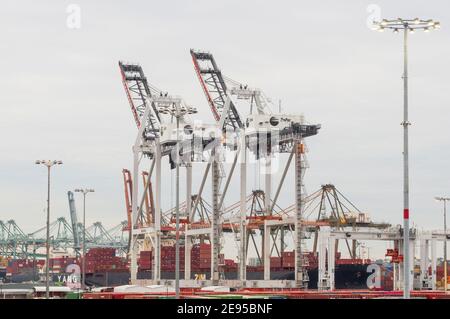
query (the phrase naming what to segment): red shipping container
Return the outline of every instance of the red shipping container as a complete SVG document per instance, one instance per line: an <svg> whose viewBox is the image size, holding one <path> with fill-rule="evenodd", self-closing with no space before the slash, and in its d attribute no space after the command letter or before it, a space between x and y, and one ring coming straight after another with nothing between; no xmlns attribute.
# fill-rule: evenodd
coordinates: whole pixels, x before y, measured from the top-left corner
<svg viewBox="0 0 450 319"><path fill-rule="evenodd" d="M281 257L270 257L270 267L273 267L278 268L282 266L282 261Z"/></svg>

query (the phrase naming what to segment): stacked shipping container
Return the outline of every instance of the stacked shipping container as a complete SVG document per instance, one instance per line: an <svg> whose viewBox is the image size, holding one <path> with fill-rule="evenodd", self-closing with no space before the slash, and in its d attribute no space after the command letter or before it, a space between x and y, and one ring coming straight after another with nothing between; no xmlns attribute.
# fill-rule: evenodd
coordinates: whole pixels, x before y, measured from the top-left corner
<svg viewBox="0 0 450 319"><path fill-rule="evenodd" d="M22 272L31 272L35 271L38 272L38 270L43 268L45 265L45 260L41 260L21 259L14 259L16 260L11 260L7 262L6 272L9 274L16 274Z"/></svg>
<svg viewBox="0 0 450 319"><path fill-rule="evenodd" d="M194 270L209 269L211 266L211 248L210 244L197 244L192 247L191 256L191 269Z"/></svg>
<svg viewBox="0 0 450 319"><path fill-rule="evenodd" d="M86 255L86 273L92 273L106 271L130 271L126 259L115 256L115 248L91 248ZM191 271L209 271L211 266L211 244L197 244L192 246L191 255ZM284 251L280 257L275 256L270 258L270 267L274 270L293 270L295 266L295 251ZM169 272L175 271L175 246L161 246L161 270ZM81 261L74 257L64 256L50 259L50 270L54 273L64 272L67 266L71 264L79 264L81 267ZM8 263L7 272L13 274L27 270L33 271L33 260L16 260ZM152 269L152 251L141 251L138 259L139 271L147 271ZM237 271L238 266L235 261L229 259L225 259L223 253L219 257L219 267L224 271ZM317 268L318 262L317 253L308 252L304 256L308 270ZM366 264L368 260L356 259L340 259L340 253L336 253L336 265ZM184 272L185 254L185 247L180 245L180 270ZM247 266L247 271L263 271L263 266ZM45 267L45 260L36 260L36 269L41 269ZM438 267L438 278L443 276L439 272Z"/></svg>
<svg viewBox="0 0 450 319"><path fill-rule="evenodd" d="M140 271L144 271L151 270L152 268L152 251L141 251L140 254L138 261L139 269Z"/></svg>
<svg viewBox="0 0 450 319"><path fill-rule="evenodd" d="M210 244L197 244L192 246L191 255L191 271L209 270L211 267L211 248ZM175 255L176 253L175 246L161 246L161 271L175 271ZM152 251L141 251L138 262L139 270L145 271L152 269ZM233 269L237 269L237 264L232 260L224 258L224 254L219 254L219 266ZM185 263L185 247L180 245L180 268L183 272Z"/></svg>
<svg viewBox="0 0 450 319"><path fill-rule="evenodd" d="M119 271L127 269L127 263L125 259L115 256L115 248L91 248L86 254L86 273L92 273L100 271Z"/></svg>
<svg viewBox="0 0 450 319"><path fill-rule="evenodd" d="M66 267L71 264L79 264L80 266L80 261L75 257L64 256L60 257L52 258L49 261L49 265L51 272L56 273L66 272L65 271Z"/></svg>

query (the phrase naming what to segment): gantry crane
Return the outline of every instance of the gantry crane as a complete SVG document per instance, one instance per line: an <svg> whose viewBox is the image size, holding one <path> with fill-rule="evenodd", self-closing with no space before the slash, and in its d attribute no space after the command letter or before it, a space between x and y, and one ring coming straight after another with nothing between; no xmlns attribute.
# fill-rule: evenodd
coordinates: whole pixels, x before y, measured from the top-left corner
<svg viewBox="0 0 450 319"><path fill-rule="evenodd" d="M235 87L228 88L223 75L211 53L203 51L190 50L195 70L214 117L219 124L224 123L224 129L228 136L230 130L237 133L242 149L237 149L236 158L241 151L240 166L241 170L240 193L241 202L240 243L239 266L240 278L243 282L246 277L246 257L249 237L252 233L247 231L247 224L258 215L260 220L272 218L272 212L275 205L288 168L293 157L295 154L295 196L297 217L296 234L296 280L298 286L303 286L304 276L302 252L301 248L303 235L301 223L302 217L302 178L305 165L301 162L304 151L303 138L316 135L321 125L309 125L305 124L302 116L285 114L271 114L260 90L251 89L247 86L235 82ZM247 195L246 191L247 185L246 181L247 149L254 154L258 160L262 159L265 166L265 190L253 192L255 203L259 203L261 198L264 202L264 208L247 213L246 201ZM274 199L271 199L272 178L271 167L271 158L275 152L291 154ZM245 120L241 117L233 100L233 95L238 99L251 100L250 113ZM262 256L269 255L267 241L270 236L261 229L261 234L264 238L262 245ZM213 208L215 199L215 181L217 177L213 175ZM269 276L267 270L269 266L265 261L265 280ZM233 174L234 162L228 177ZM257 112L253 112L253 104L255 104ZM257 205L252 205L253 210ZM218 209L222 208L219 204Z"/></svg>
<svg viewBox="0 0 450 319"><path fill-rule="evenodd" d="M143 195L138 195L138 183L134 182L128 191L133 194L131 198L132 226L131 253L131 276L132 280L136 279L137 269L137 252L139 248L136 242L144 236L150 235L154 250L153 280L160 280L160 252L162 228L163 222L161 204L161 158L168 155L171 168L175 168L175 161L179 161L186 167L187 177L187 198L191 197L192 172L190 162L197 154L201 159L208 145L215 140L215 136L204 136L206 127L192 122L187 115L195 109L188 106L181 98L172 96L162 92L151 85L145 76L141 66L134 64L119 62L122 79L130 106L138 129L137 137L133 149L134 159L132 180L137 181L140 162L143 155L151 160L151 166L144 178L148 181L154 176L154 205L151 209L155 213L151 216L152 224L148 227L138 228L138 219L144 208L151 203L148 193L151 183L145 182ZM175 137L177 125L180 125L180 139L184 142L180 143ZM178 120L175 124L174 110L178 115ZM176 152L178 142L180 145L180 154ZM188 206L184 214L191 210ZM196 142L200 141L200 145Z"/></svg>
<svg viewBox="0 0 450 319"><path fill-rule="evenodd" d="M161 213L160 196L161 190L160 186L161 180L161 162L162 152L167 153L167 148L163 149L159 141L161 137L161 127L162 121L159 113L158 102L171 104L175 102L165 94L153 87L153 92L141 66L137 64L119 62L119 66L125 90L138 131L138 137L133 149L134 155L134 160L133 177L124 175L125 191L130 195L126 195L127 205L127 214L130 216L128 225L130 226L129 246L131 261L131 278L136 280L137 264L138 239L148 235L153 236L155 265L153 275L156 280L160 278L160 249ZM140 152L146 156L155 159L152 163L151 172L156 163L156 190L155 210L156 212L153 227L147 227L143 234L133 234L134 225L138 225L138 219L143 208L142 202L138 206L138 185L139 157ZM146 193L150 183L144 188L144 193ZM159 98L157 103L152 98L154 97ZM132 178L136 183L131 183Z"/></svg>
<svg viewBox="0 0 450 319"><path fill-rule="evenodd" d="M29 256L28 249L28 243L29 245L28 237L19 227L14 220L9 220L6 223L0 220L0 255L5 257L16 258L26 258Z"/></svg>
<svg viewBox="0 0 450 319"><path fill-rule="evenodd" d="M385 229L391 226L389 223L378 223L371 221L369 215L363 212L358 208L341 192L332 184L323 184L320 188L305 199L305 217L316 216L317 225L314 225L312 231L314 235L313 253L317 252L318 234L321 226L327 226L337 230L342 230L350 228L354 230L357 228L370 228ZM346 246L351 258L356 258L356 250L357 244L356 240L352 240L352 246L345 240ZM335 251L338 251L338 239L336 241ZM288 212L293 209L292 205L285 210Z"/></svg>
<svg viewBox="0 0 450 319"><path fill-rule="evenodd" d="M0 256L14 259L41 258L45 258L45 254L37 251L41 248L45 248L46 240L46 226L40 228L28 234L24 233L14 220L10 220L6 222L0 221ZM123 230L124 222L108 230L105 229L100 222L96 222L91 226L86 229L86 245L88 248L95 247L110 247L125 251L127 246L125 242L126 240ZM51 250L62 250L68 253L74 252L79 245L79 242L77 246L73 230L73 225L69 224L64 217L60 217L50 223L50 244ZM78 237L83 231L83 227L82 223L77 223Z"/></svg>
<svg viewBox="0 0 450 319"><path fill-rule="evenodd" d="M196 51L191 48L190 52L196 73L214 118L219 128L224 131L226 140L230 141L232 146L239 145L239 141L234 138L239 135L244 128L243 122L225 82L225 78L218 66L212 54L204 51ZM228 186L240 153L243 150L231 147L237 150L233 164L223 191L220 190L221 181L225 177L223 165L220 161L214 160L207 166L204 177L204 181L211 166L212 186L212 218L211 227L213 231L211 232L212 240L211 250L212 258L211 275L213 283L217 283L219 276L219 267L220 241L221 231L219 223L220 214ZM245 246L245 226L243 223L240 228L240 247L239 261L241 278L245 278L245 266L246 261ZM188 253L189 245L186 245L186 253ZM186 259L186 266L190 262Z"/></svg>
<svg viewBox="0 0 450 319"><path fill-rule="evenodd" d="M226 80L210 53L191 50L194 66L216 123L214 127L223 133L209 136L207 140L201 135L201 148L196 150L195 137L196 128L188 121L182 121L184 132L192 137L185 137L179 153L174 156L188 155L182 158L187 170L185 217L186 253L190 248L188 237L194 234L200 235L198 230L191 232L189 223L193 221L193 215L201 201L205 183L210 169L212 180L212 194L210 228L204 230L209 236L211 243L211 278L214 284L219 280L219 268L220 240L222 228L221 219L225 197L230 185L232 175L239 159L241 172L239 237L240 243L240 279L245 280L246 269L247 229L257 219L270 219L286 174L284 174L273 201L271 197L271 175L269 170L266 176L263 213L257 216L251 212L248 217L246 183L247 149L265 160L270 169L271 157L274 152L290 153L289 164L295 154L296 178L296 210L300 226L302 206L301 157L304 149L300 139L317 134L320 125L306 125L301 117L282 114L276 116L267 111L267 106L260 91L241 84L227 87ZM133 148L134 156L133 180L137 181L141 154L151 159L151 166L148 172L148 181L155 174L155 206L152 227L136 230L136 239L142 233L152 233L154 237L152 242L155 249L153 279L160 280L160 236L162 231L161 186L161 157L169 154L169 160L173 163L174 147L177 143L170 134L174 128L173 123L164 122L162 115L169 106L182 105L184 101L161 92L153 92L140 65L119 63L125 89L138 130L138 136ZM209 153L208 163L196 197L192 201L192 175L190 162L197 154L201 154L202 160L205 153ZM138 223L138 219L148 198L147 194L148 184L147 182L139 204L138 196L131 196L132 235ZM228 175L224 174L219 156L223 146L236 152ZM244 122L237 109L236 98L250 100L250 114ZM296 275L302 271L301 256L301 228L296 226L298 259ZM136 252L132 249L132 280L136 278ZM127 186L129 193L138 194L137 182ZM262 254L267 257L267 245L264 244ZM226 181L222 190L221 182L226 175ZM280 137L274 143L272 137ZM185 271L185 275L188 280L189 272ZM185 258L187 266L189 258Z"/></svg>

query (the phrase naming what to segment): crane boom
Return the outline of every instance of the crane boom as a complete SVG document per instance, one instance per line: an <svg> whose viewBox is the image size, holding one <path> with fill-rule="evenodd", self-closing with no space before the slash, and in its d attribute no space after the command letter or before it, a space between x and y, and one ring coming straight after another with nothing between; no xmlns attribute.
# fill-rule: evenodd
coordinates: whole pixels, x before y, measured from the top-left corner
<svg viewBox="0 0 450 319"><path fill-rule="evenodd" d="M140 127L142 122L145 122L147 133L154 138L159 137L159 126L161 122L158 111L154 103L151 104L152 108L152 111L147 119L141 119L144 113L148 102L148 98L152 98L152 93L149 84L141 66L137 64L130 64L119 61L119 67L121 72L122 80L133 115L135 121L138 128Z"/></svg>
<svg viewBox="0 0 450 319"><path fill-rule="evenodd" d="M72 230L74 243L74 247L75 249L79 249L80 248L80 244L78 228L78 224L76 210L74 196L73 192L69 191L68 192L68 197L70 213Z"/></svg>
<svg viewBox="0 0 450 319"><path fill-rule="evenodd" d="M218 67L212 54L207 52L198 51L190 50L195 70L216 122L219 122L221 115L226 103L228 91L223 75ZM234 131L241 129L244 127L241 119L233 102L231 101L227 116L224 123L223 129L230 128Z"/></svg>

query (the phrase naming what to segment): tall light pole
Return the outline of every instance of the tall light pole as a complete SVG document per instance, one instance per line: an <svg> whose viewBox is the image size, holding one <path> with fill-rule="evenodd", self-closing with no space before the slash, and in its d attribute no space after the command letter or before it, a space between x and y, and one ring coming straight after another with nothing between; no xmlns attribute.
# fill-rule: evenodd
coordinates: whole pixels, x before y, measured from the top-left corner
<svg viewBox="0 0 450 319"><path fill-rule="evenodd" d="M176 118L176 144L175 153L176 177L176 231L175 264L175 283L176 299L180 299L180 283L179 285L180 277L179 271L180 273L179 265L180 261L179 248L179 225L180 221L179 214L180 216L179 205L179 175L180 153L179 143L180 141L179 130L180 118L187 114L194 114L198 111L193 107L181 105L178 103L174 103L169 106L160 107L159 112L162 114L170 114Z"/></svg>
<svg viewBox="0 0 450 319"><path fill-rule="evenodd" d="M435 197L436 200L441 201L443 202L444 210L443 209L444 217L444 233L445 237L444 244L444 291L447 292L447 236L446 217L446 202L449 201L450 201L450 198L446 197Z"/></svg>
<svg viewBox="0 0 450 319"><path fill-rule="evenodd" d="M403 219L404 227L403 231L404 279L404 299L410 299L410 273L411 271L409 265L410 260L409 251L409 174L408 141L408 127L410 123L408 120L408 33L413 33L417 30L422 30L427 32L433 29L440 28L440 23L432 20L422 20L418 18L412 19L399 19L390 20L384 19L380 22L376 21L374 23L375 29L382 32L386 29L390 29L397 33L403 29L404 37L403 49L404 61L403 85L404 114L402 123L403 129L403 207Z"/></svg>
<svg viewBox="0 0 450 319"><path fill-rule="evenodd" d="M83 254L82 263L82 287L83 291L86 287L85 278L86 271L85 270L86 250L86 224L85 220L86 214L86 195L91 192L94 192L94 189L81 188L73 190L76 192L79 192L83 194L83 241L82 256Z"/></svg>
<svg viewBox="0 0 450 319"><path fill-rule="evenodd" d="M55 165L60 165L64 163L59 160L35 160L35 164L39 165L43 165L47 167L48 176L47 191L47 209L46 232L46 299L49 299L49 262L50 240L50 177L51 167Z"/></svg>

